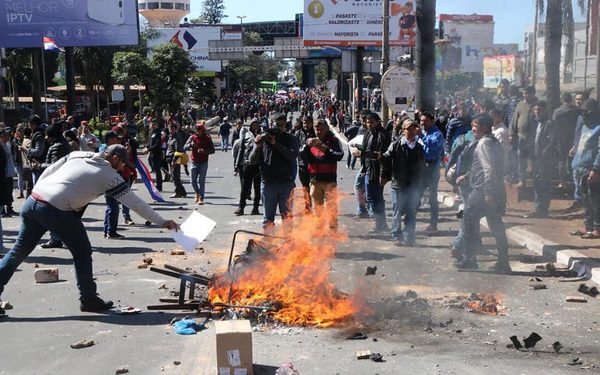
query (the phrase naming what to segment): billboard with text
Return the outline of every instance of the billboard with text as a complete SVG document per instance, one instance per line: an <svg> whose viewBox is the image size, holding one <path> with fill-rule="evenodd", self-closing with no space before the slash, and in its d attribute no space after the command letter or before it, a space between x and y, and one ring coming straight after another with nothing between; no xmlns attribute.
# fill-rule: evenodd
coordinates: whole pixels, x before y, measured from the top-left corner
<svg viewBox="0 0 600 375"><path fill-rule="evenodd" d="M13 48L29 48L42 47L42 40L44 36L53 38L58 46L63 47L77 46L82 47L91 46L138 45L138 18L136 0L0 0L0 47Z"/></svg>
<svg viewBox="0 0 600 375"><path fill-rule="evenodd" d="M208 26L206 27L182 28L172 28L156 29L158 35L154 38L148 41L148 47L152 48L162 44L171 42L188 52L191 61L195 64L197 71L202 72L221 72L221 60L209 60L209 40L221 40L221 27Z"/></svg>
<svg viewBox="0 0 600 375"><path fill-rule="evenodd" d="M302 33L305 46L382 46L382 38L383 0L357 1L329 0L305 0ZM390 0L390 46L414 46L416 33L416 17L414 1L410 0Z"/></svg>

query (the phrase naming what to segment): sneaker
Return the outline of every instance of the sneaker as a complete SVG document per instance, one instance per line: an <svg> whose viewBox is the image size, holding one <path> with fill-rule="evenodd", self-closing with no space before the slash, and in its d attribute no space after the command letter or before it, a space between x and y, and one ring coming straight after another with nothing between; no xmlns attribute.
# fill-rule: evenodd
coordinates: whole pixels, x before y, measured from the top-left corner
<svg viewBox="0 0 600 375"><path fill-rule="evenodd" d="M200 205L204 205L204 202L202 198L200 197L198 197L197 204Z"/></svg>
<svg viewBox="0 0 600 375"><path fill-rule="evenodd" d="M104 238L113 239L121 239L125 238L125 236L121 234L114 232L116 233L110 233Z"/></svg>
<svg viewBox="0 0 600 375"><path fill-rule="evenodd" d="M80 311L85 312L99 312L108 310L113 307L113 302L109 300L105 301L97 296L93 296L95 297L81 299L80 307Z"/></svg>
<svg viewBox="0 0 600 375"><path fill-rule="evenodd" d="M251 215L260 215L259 210L258 208L253 208L252 212L251 210Z"/></svg>
<svg viewBox="0 0 600 375"><path fill-rule="evenodd" d="M478 264L476 260L474 259L464 259L464 260L457 262L454 264L457 268L462 269L478 269Z"/></svg>
<svg viewBox="0 0 600 375"><path fill-rule="evenodd" d="M134 223L131 219L125 219L125 225L129 225L130 226L135 225L135 221Z"/></svg>
<svg viewBox="0 0 600 375"><path fill-rule="evenodd" d="M174 195L173 193L170 197L169 195L169 198L181 198L182 196L176 193Z"/></svg>
<svg viewBox="0 0 600 375"><path fill-rule="evenodd" d="M62 248L63 246L63 245L62 241L58 240L52 240L52 239L47 242L41 245L41 247L46 249L55 248Z"/></svg>
<svg viewBox="0 0 600 375"><path fill-rule="evenodd" d="M507 274L511 272L512 271L509 263L507 262L496 262L496 263L488 269L492 271L499 273Z"/></svg>
<svg viewBox="0 0 600 375"><path fill-rule="evenodd" d="M234 211L235 216L236 215L239 216L244 215L244 209L239 207Z"/></svg>
<svg viewBox="0 0 600 375"><path fill-rule="evenodd" d="M152 222L150 221L146 221L144 225L148 227L152 225Z"/></svg>
<svg viewBox="0 0 600 375"><path fill-rule="evenodd" d="M426 234L437 234L439 231L437 227L438 226L433 226L429 225L423 232Z"/></svg>

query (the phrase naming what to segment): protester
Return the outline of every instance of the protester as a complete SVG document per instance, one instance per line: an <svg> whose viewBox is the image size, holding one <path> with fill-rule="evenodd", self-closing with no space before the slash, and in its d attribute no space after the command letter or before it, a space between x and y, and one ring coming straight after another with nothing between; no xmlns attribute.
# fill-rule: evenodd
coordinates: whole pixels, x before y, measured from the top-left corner
<svg viewBox="0 0 600 375"><path fill-rule="evenodd" d="M537 100L535 96L535 87L529 86L523 90L523 100L518 103L516 107L511 121L511 125L509 130L511 143L517 146L517 153L518 187L524 186L528 176L528 163L531 159L535 132L535 127L533 111L533 107Z"/></svg>
<svg viewBox="0 0 600 375"><path fill-rule="evenodd" d="M426 165L423 176L423 191L428 191L428 201L430 209L430 213L429 226L425 229L425 233L430 234L434 234L438 232L437 226L439 219L439 205L437 199L438 190L440 175L440 170L444 148L444 140L443 135L439 129L434 125L434 116L431 112L423 111L420 115L420 120L421 132L420 139L424 145L425 159Z"/></svg>
<svg viewBox="0 0 600 375"><path fill-rule="evenodd" d="M28 147L22 146L21 150L26 153L27 157L33 162L37 162L36 166L42 163L46 160L47 145L44 130L42 127L42 121L40 117L36 115L32 115L29 119L29 126L32 132L31 139ZM43 171L40 169L35 167L32 162L32 178L34 186L37 182L37 180Z"/></svg>
<svg viewBox="0 0 600 375"><path fill-rule="evenodd" d="M163 155L164 157L162 146L162 137L161 130L158 125L157 121L153 119L151 123L151 128L150 139L149 144L147 149L149 154L149 160L151 168L155 174L155 184L158 191L162 191L162 186L163 180L162 171Z"/></svg>
<svg viewBox="0 0 600 375"><path fill-rule="evenodd" d="M364 187L366 194L366 201L370 212L373 216L375 220L375 227L372 232L387 232L389 229L386 222L385 203L383 195L383 187L380 180L381 174L381 160L382 156L388 149L390 141L381 123L380 117L375 113L369 113L367 116L367 122L368 130L365 134L362 146L361 157L361 172L364 176Z"/></svg>
<svg viewBox="0 0 600 375"><path fill-rule="evenodd" d="M477 141L477 146L475 147L471 169L469 175L469 182L472 190L465 204L463 221L464 229L463 259L456 264L458 268L469 269L474 269L478 268L476 253L480 239L479 231L481 217L485 217L496 240L496 245L498 253L497 263L492 268L499 272L511 272L508 257L508 245L505 228L502 218L506 203L506 197L503 179L503 160L502 149L499 142L492 134L493 119L487 114L481 114L473 119L472 128Z"/></svg>
<svg viewBox="0 0 600 375"><path fill-rule="evenodd" d="M188 195L181 181L181 165L176 158L176 153L186 153L184 148L186 140L185 135L179 130L179 124L174 122L169 125L169 137L167 143L166 159L171 167L173 182L175 186L174 194L169 197L172 198L184 198Z"/></svg>
<svg viewBox="0 0 600 375"><path fill-rule="evenodd" d="M231 131L231 124L229 123L229 119L227 116L223 118L223 122L220 124L219 129L219 135L221 138L221 150L222 152L226 152L228 151L229 143L229 138Z"/></svg>
<svg viewBox="0 0 600 375"><path fill-rule="evenodd" d="M243 215L247 200L250 196L252 188L254 190L252 215L258 215L261 196L260 190L261 178L260 168L258 164L251 163L250 156L255 147L255 139L261 133L261 128L258 119L253 119L250 124L250 128L243 128L240 133L239 143L239 149L234 159L234 168L240 176L241 189L238 207L234 212L235 215Z"/></svg>
<svg viewBox="0 0 600 375"><path fill-rule="evenodd" d="M130 190L129 185L117 173L128 161L127 149L120 145L111 145L101 154L78 152L72 153L47 168L39 180L44 182L36 185L31 195L26 201L21 211L22 224L14 246L0 261L0 295L18 267L35 248L36 244L46 231L54 232L67 246L73 257L75 273L80 296L80 310L87 312L108 311L113 305L112 301L105 301L98 296L92 268L92 248L79 213L88 204L103 194L114 198L132 208L143 217L167 229L175 230L179 227L174 221L164 219Z"/></svg>
<svg viewBox="0 0 600 375"><path fill-rule="evenodd" d="M297 163L298 167L298 177L301 185L304 191L305 201L305 211L309 212L311 208L310 193L310 177L306 160L299 158ZM308 139L316 138L314 127L314 120L312 116L308 116L304 118L302 129L295 130L294 134L298 140L298 144L301 146L305 145ZM279 121L283 121L280 116ZM284 115L283 119L285 119Z"/></svg>
<svg viewBox="0 0 600 375"><path fill-rule="evenodd" d="M214 154L215 150L212 140L206 132L206 128L203 122L196 125L196 132L189 137L184 146L184 150L192 152L191 184L196 194L195 201L198 205L204 205L205 193L205 185L208 166L209 155Z"/></svg>
<svg viewBox="0 0 600 375"><path fill-rule="evenodd" d="M99 148L100 143L97 137L92 133L90 129L87 121L82 121L79 130L79 139L80 147L82 151L95 151Z"/></svg>
<svg viewBox="0 0 600 375"><path fill-rule="evenodd" d="M588 99L582 107L583 112L581 120L577 126L573 147L570 152L573 158L572 165L574 176L578 183L579 191L584 209L584 228L571 233L573 235L578 235L586 239L596 239L600 238L600 155L599 151L600 133L600 108L597 101L593 99Z"/></svg>
<svg viewBox="0 0 600 375"><path fill-rule="evenodd" d="M331 213L327 217L331 219L328 224L331 229L337 228L337 162L343 159L344 153L340 142L330 130L326 120L318 120L314 126L314 130L316 137L307 139L305 144L300 146L300 158L306 162L310 181L310 196L315 214L319 215L323 209Z"/></svg>
<svg viewBox="0 0 600 375"><path fill-rule="evenodd" d="M391 193L393 217L391 231L392 239L397 246L415 246L415 233L418 202L421 194L422 177L425 169L425 155L423 145L417 137L418 125L413 120L405 120L402 125L404 136L393 141L383 156L381 182L382 187L391 179L392 187ZM404 214L405 229L403 233L402 229L402 218Z"/></svg>
<svg viewBox="0 0 600 375"><path fill-rule="evenodd" d="M285 127L285 116L282 122L279 117L274 127L255 137L255 146L250 155L250 163L259 164L262 178L261 189L264 210L263 225L266 230L274 225L276 211L278 206L282 219L286 219L288 211L287 201L295 185L296 161L299 151L298 138L291 134L287 133Z"/></svg>

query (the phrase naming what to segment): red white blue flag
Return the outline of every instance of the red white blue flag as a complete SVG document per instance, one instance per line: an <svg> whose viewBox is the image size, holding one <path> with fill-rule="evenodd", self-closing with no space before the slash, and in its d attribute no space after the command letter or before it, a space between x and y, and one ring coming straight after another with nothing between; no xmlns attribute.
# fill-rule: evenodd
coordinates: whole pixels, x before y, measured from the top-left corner
<svg viewBox="0 0 600 375"><path fill-rule="evenodd" d="M153 200L159 202L165 202L160 193L156 187L154 183L150 173L146 165L141 161L139 156L136 161L136 168L144 184L148 190Z"/></svg>
<svg viewBox="0 0 600 375"><path fill-rule="evenodd" d="M47 37L43 37L43 43L45 52L46 51L50 51L57 52L57 51L64 52L64 49L62 49L58 46L53 38Z"/></svg>

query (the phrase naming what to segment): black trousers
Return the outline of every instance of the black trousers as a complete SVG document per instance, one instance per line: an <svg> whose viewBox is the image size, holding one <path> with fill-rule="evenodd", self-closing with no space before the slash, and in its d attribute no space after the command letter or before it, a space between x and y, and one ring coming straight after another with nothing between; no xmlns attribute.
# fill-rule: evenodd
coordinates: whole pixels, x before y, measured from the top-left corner
<svg viewBox="0 0 600 375"><path fill-rule="evenodd" d="M258 165L244 165L240 173L242 185L241 194L240 192L239 208L244 209L246 205L246 199L250 194L253 187L254 190L253 209L258 209L260 204L261 196L260 190L261 178L260 169Z"/></svg>

